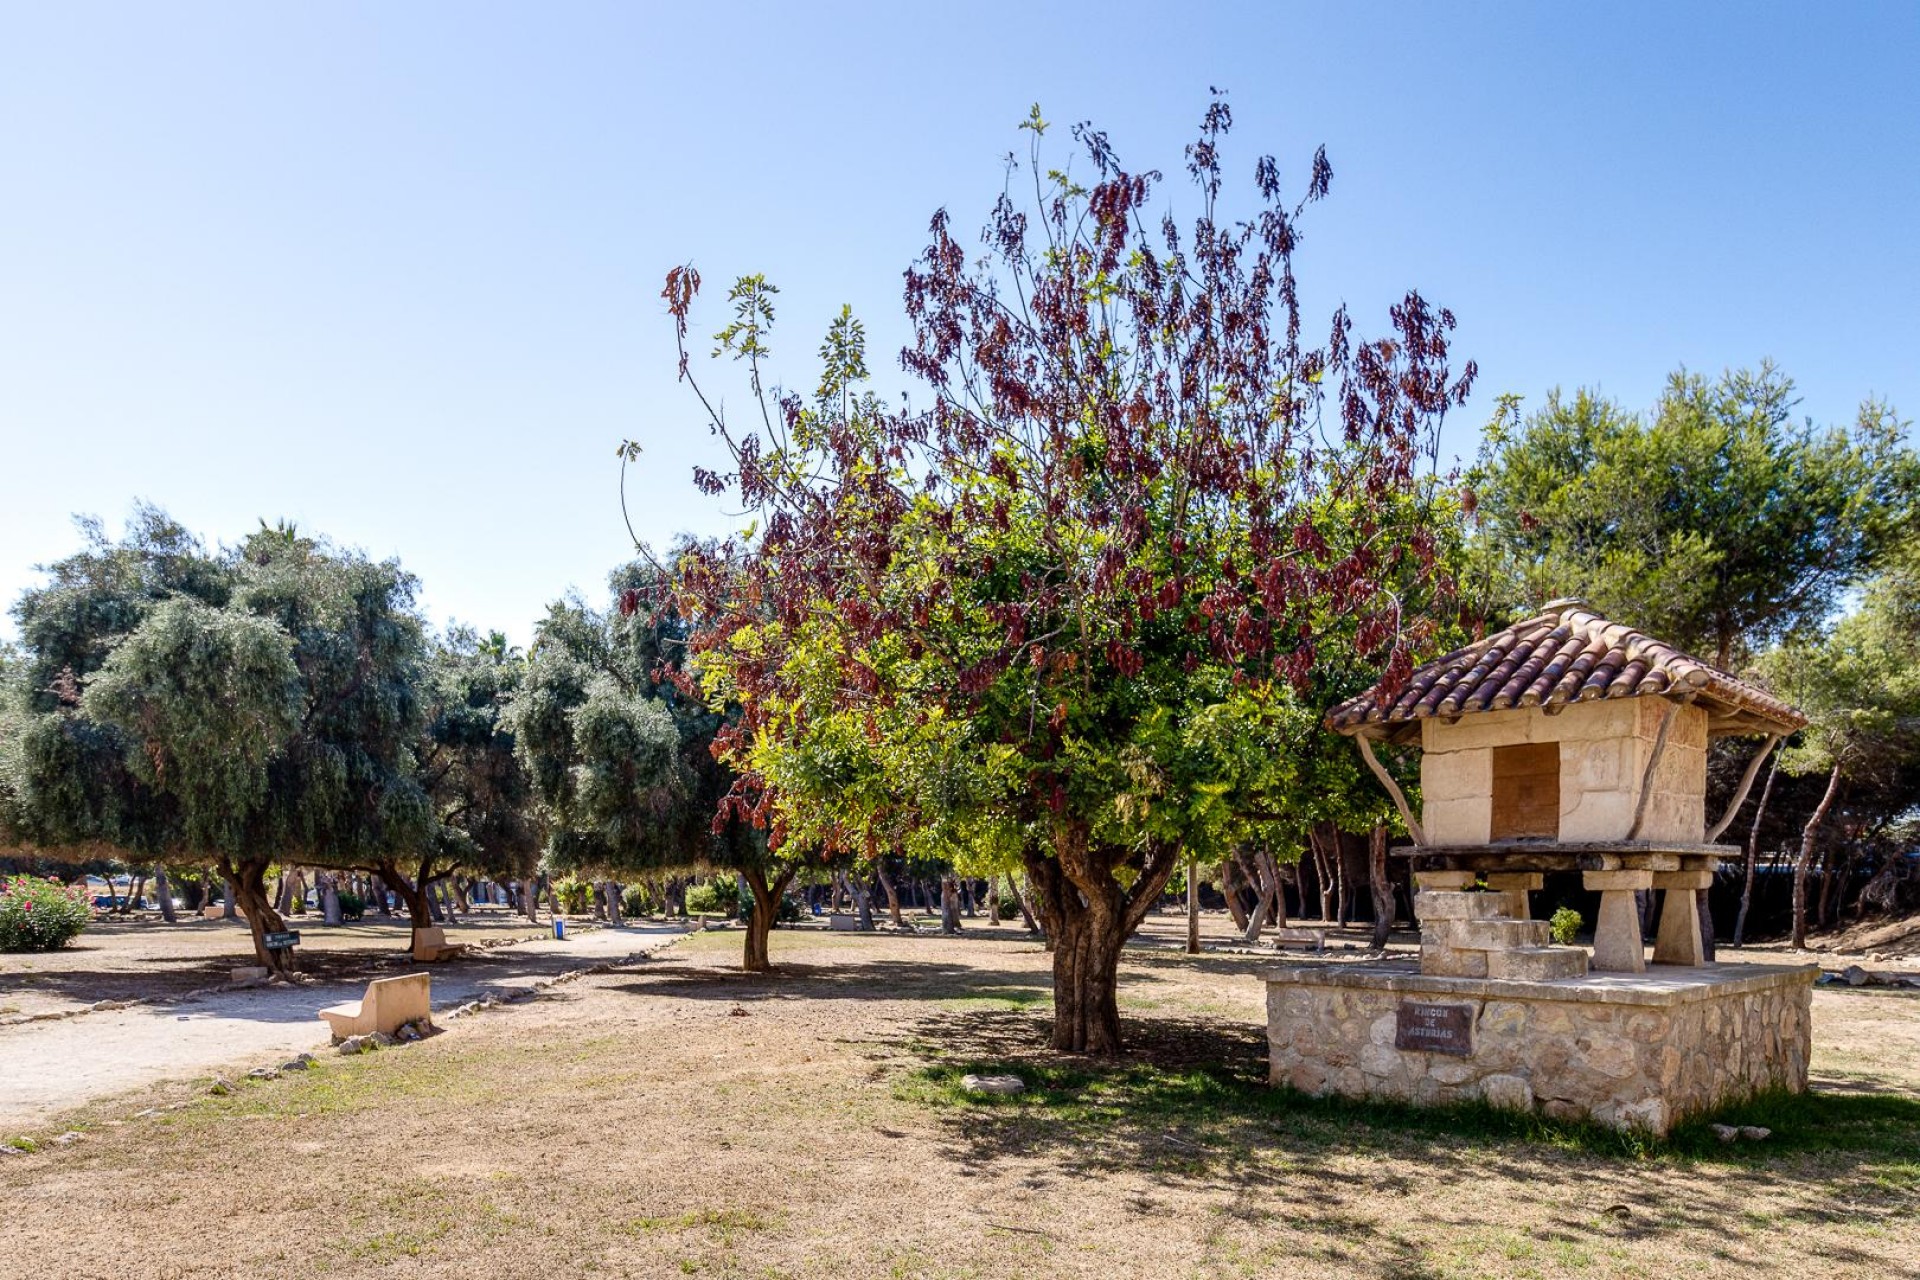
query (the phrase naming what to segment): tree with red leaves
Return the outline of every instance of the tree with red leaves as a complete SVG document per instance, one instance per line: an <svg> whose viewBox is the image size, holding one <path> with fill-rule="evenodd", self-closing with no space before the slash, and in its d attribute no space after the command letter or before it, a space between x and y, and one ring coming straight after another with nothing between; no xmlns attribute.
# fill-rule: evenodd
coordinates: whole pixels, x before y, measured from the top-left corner
<svg viewBox="0 0 1920 1280"><path fill-rule="evenodd" d="M1001 851L1023 863L1054 951L1055 1048L1097 1054L1118 1053L1117 958L1180 864L1226 837L1222 817L1255 803L1262 744L1283 742L1320 653L1361 654L1393 684L1426 637L1404 605L1447 593L1434 463L1443 415L1466 398L1475 370L1449 371L1450 314L1411 292L1390 308L1387 335L1361 339L1345 307L1309 342L1294 267L1307 210L1327 196L1333 172L1322 150L1291 192L1271 157L1256 162L1251 216L1231 221L1220 210L1229 107L1217 94L1185 156L1197 211L1188 226L1154 209L1161 174L1127 169L1101 131L1074 128L1084 174L1042 167L1043 118L1033 111L1027 162L1016 163L984 229L985 255L971 259L941 211L905 283L913 336L901 364L928 389L925 404L890 407L868 389L862 334L844 313L821 352L825 371L814 396L784 393L765 380L774 291L760 276L741 279L715 352L746 363L757 412L750 426L730 418L695 380L685 341L699 277L683 266L665 287L687 377L732 463L697 480L752 513L754 527L731 541L692 549L678 566L706 691L740 708L716 747L741 774L730 804L785 840L829 850Z"/></svg>

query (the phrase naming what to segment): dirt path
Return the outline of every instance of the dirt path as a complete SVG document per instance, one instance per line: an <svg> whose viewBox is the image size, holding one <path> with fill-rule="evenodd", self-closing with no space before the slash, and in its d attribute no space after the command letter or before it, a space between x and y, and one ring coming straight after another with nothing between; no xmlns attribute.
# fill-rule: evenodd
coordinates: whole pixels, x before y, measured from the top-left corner
<svg viewBox="0 0 1920 1280"><path fill-rule="evenodd" d="M326 1046L329 1038L316 1010L361 995L363 980L213 993L54 1021L0 1028L0 1134L32 1126L46 1117L104 1095L164 1080L207 1074L234 1064L271 1065L270 1060ZM547 938L494 949L433 969L433 1006L440 1010L484 995L509 993L558 974L661 947L686 931L679 925L645 924L579 934L562 943Z"/></svg>

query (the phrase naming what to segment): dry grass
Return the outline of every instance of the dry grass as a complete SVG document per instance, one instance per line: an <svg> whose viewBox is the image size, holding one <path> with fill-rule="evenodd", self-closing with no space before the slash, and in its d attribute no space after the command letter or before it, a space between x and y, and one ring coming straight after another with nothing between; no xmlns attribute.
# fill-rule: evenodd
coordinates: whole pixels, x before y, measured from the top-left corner
<svg viewBox="0 0 1920 1280"><path fill-rule="evenodd" d="M1501 1125L1475 1113L1441 1116L1311 1103L1259 1087L1261 989L1239 957L1133 954L1122 978L1135 1057L1117 1069L1064 1061L1035 1050L1048 1005L1046 956L1005 931L963 939L776 933L780 977L754 980L736 973L738 934L696 935L659 960L560 989L546 999L475 1018L420 1046L345 1060L140 1120L128 1116L171 1096L161 1089L89 1110L84 1142L0 1163L0 1276L897 1276L1834 1277L1907 1275L1920 1240L1913 1207L1920 1180L1920 1062L1912 1055L1920 998L1891 992L1818 992L1818 1071L1832 1094L1776 1115L1782 1132L1771 1147L1639 1152L1584 1132ZM1009 1104L970 1103L951 1081L972 1064L1010 1065L1041 1087Z"/></svg>

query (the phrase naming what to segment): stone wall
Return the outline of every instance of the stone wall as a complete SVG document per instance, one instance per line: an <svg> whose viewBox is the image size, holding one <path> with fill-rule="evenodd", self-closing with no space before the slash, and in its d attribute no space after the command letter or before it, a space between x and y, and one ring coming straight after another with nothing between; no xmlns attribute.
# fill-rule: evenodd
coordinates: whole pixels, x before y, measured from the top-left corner
<svg viewBox="0 0 1920 1280"><path fill-rule="evenodd" d="M1809 1056L1812 967L1722 966L1549 983L1483 981L1435 977L1385 965L1268 969L1270 1080L1315 1095L1334 1094L1433 1104L1482 1100L1496 1106L1665 1134L1673 1124L1772 1088L1805 1089ZM1396 1046L1403 1007L1464 1006L1470 1034L1464 1055Z"/></svg>
<svg viewBox="0 0 1920 1280"><path fill-rule="evenodd" d="M1560 751L1560 841L1568 842L1625 840L1662 715L1674 703L1657 696L1575 702L1552 716L1534 707L1470 714L1450 724L1434 718L1421 721L1422 824L1431 842L1442 845L1484 845L1490 836L1493 747L1556 741ZM1653 791L1638 839L1695 843L1703 839L1705 822L1707 712L1698 706L1680 706L1653 779Z"/></svg>

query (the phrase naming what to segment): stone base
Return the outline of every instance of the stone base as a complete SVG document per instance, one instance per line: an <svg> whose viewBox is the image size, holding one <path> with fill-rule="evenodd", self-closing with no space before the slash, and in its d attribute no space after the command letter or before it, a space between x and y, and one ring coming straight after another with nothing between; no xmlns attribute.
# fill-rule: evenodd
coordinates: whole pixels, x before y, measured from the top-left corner
<svg viewBox="0 0 1920 1280"><path fill-rule="evenodd" d="M1601 974L1557 981L1522 981L1426 975L1396 963L1313 968L1273 967L1259 972L1268 985L1270 1080L1305 1092L1437 1104L1471 1101L1665 1135L1675 1123L1777 1087L1800 1093L1806 1086L1811 1036L1810 1001L1818 966L1750 966L1665 967L1648 974Z"/></svg>

